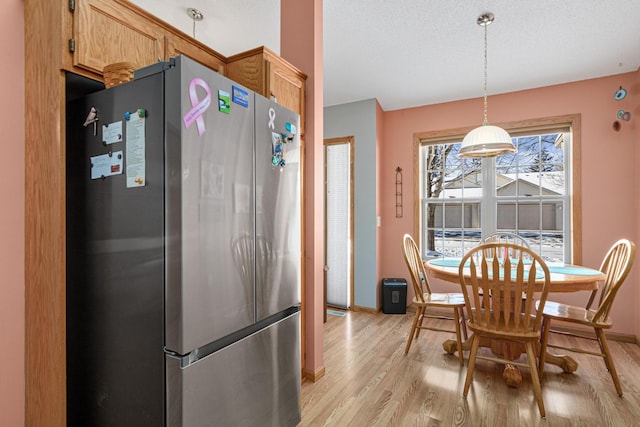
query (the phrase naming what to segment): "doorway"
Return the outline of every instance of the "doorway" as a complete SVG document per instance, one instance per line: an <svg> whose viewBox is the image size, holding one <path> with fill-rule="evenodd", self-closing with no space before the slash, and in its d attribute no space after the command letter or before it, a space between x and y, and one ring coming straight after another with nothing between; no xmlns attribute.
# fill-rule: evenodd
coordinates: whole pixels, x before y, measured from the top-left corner
<svg viewBox="0 0 640 427"><path fill-rule="evenodd" d="M353 305L353 168L354 161L353 150L354 137L349 137L329 139L324 141L324 155L325 183L324 187L325 207L325 225L324 229L325 253L324 273L325 289L325 305L331 307L347 310Z"/></svg>

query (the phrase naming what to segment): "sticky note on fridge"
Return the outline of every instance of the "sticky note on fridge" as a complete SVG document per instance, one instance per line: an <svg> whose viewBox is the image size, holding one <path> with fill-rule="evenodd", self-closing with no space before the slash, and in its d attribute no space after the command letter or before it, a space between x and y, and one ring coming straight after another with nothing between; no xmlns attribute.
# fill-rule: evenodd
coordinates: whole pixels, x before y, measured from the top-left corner
<svg viewBox="0 0 640 427"><path fill-rule="evenodd" d="M106 145L112 144L118 142L122 142L122 121L118 121L116 122L108 123L102 126L103 143Z"/></svg>
<svg viewBox="0 0 640 427"><path fill-rule="evenodd" d="M91 157L91 179L97 179L119 174L122 174L123 168L123 152L121 151L110 153Z"/></svg>
<svg viewBox="0 0 640 427"><path fill-rule="evenodd" d="M219 111L228 114L230 113L230 95L229 93L225 91L219 90L218 95Z"/></svg>

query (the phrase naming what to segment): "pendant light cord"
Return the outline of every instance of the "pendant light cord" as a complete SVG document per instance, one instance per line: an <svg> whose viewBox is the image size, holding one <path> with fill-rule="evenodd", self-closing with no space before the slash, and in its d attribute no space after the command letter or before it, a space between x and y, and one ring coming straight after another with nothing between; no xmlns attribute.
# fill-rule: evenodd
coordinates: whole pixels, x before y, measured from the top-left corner
<svg viewBox="0 0 640 427"><path fill-rule="evenodd" d="M483 125L488 125L487 110L487 44L488 46L487 39L487 27L488 23L483 25L484 29L484 116Z"/></svg>

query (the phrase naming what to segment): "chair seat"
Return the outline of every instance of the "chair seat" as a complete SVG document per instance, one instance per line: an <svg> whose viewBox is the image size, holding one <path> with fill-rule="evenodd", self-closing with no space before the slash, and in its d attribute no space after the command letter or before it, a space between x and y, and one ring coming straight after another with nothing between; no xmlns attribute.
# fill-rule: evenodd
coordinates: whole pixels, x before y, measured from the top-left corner
<svg viewBox="0 0 640 427"><path fill-rule="evenodd" d="M464 307L465 304L464 297L461 293L424 293L423 295L424 303L416 297L413 298L413 302L418 305L443 306L457 306Z"/></svg>
<svg viewBox="0 0 640 427"><path fill-rule="evenodd" d="M595 310L590 310L580 307L549 301L547 301L543 309L544 316L559 320L593 327L606 328L610 328L612 325L612 321L608 316L604 322L595 322L594 320ZM538 309L538 304L536 301L536 309Z"/></svg>
<svg viewBox="0 0 640 427"><path fill-rule="evenodd" d="M540 331L531 331L527 333L521 333L515 334L506 330L496 330L492 328L485 327L481 325L475 324L467 323L467 328L473 332L480 332L484 336L518 342L519 341L538 341L540 338Z"/></svg>
<svg viewBox="0 0 640 427"><path fill-rule="evenodd" d="M540 330L534 327L534 318L531 319L530 326L531 324L530 330L526 331L516 331L512 321L510 326L506 325L502 317L497 325L493 322L489 325L479 322L473 322L469 321L467 324L468 329L474 332L480 332L482 335L506 339L514 341L524 341L539 340L540 336ZM482 319L483 315L475 317Z"/></svg>

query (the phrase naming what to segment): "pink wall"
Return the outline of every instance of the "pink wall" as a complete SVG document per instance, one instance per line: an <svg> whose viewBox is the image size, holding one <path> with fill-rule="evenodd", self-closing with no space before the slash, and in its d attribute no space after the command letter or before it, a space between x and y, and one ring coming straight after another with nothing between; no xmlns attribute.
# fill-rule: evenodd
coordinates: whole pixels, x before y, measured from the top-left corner
<svg viewBox="0 0 640 427"><path fill-rule="evenodd" d="M295 0L281 0L281 55L307 75L305 99L305 124L304 173L305 245L304 249L305 272L305 293L304 297L305 311L305 371L312 377L320 377L324 374L323 351L324 286L323 264L324 262L323 235L324 214L323 201L323 115L322 34L322 0L301 1Z"/></svg>
<svg viewBox="0 0 640 427"><path fill-rule="evenodd" d="M0 245L0 270L2 274L0 289L0 371L0 424L7 426L24 426L24 397L25 389L24 366L24 249L24 179L25 175L24 132L24 35L23 2L19 0L3 1L3 10L0 16L0 54L4 64L0 69L0 120L2 135L2 166L0 170L0 233L2 237Z"/></svg>
<svg viewBox="0 0 640 427"><path fill-rule="evenodd" d="M601 78L494 96L490 96L488 106L489 122L493 124L560 115L580 113L582 122L582 215L583 265L598 267L602 258L612 243L623 236L638 242L639 222L636 208L638 204L638 155L636 148L639 142L640 96L639 72ZM413 133L480 125L482 117L482 98L468 100L387 112L384 118L384 142L381 155L382 231L381 277L408 277L399 246L403 232L414 232L413 206L409 203L414 196ZM639 278L637 265L620 292L613 311L614 331L640 337L640 322L637 315L639 295L634 284ZM394 206L393 170L399 165L404 171L404 183L405 217L395 219ZM630 122L623 122L621 131L615 132L611 127L619 108L630 110L633 117ZM584 293L553 295L554 299L581 305L586 302ZM626 87L630 94L622 101L615 101L613 95L620 86ZM451 289L455 284L433 283L436 290Z"/></svg>

